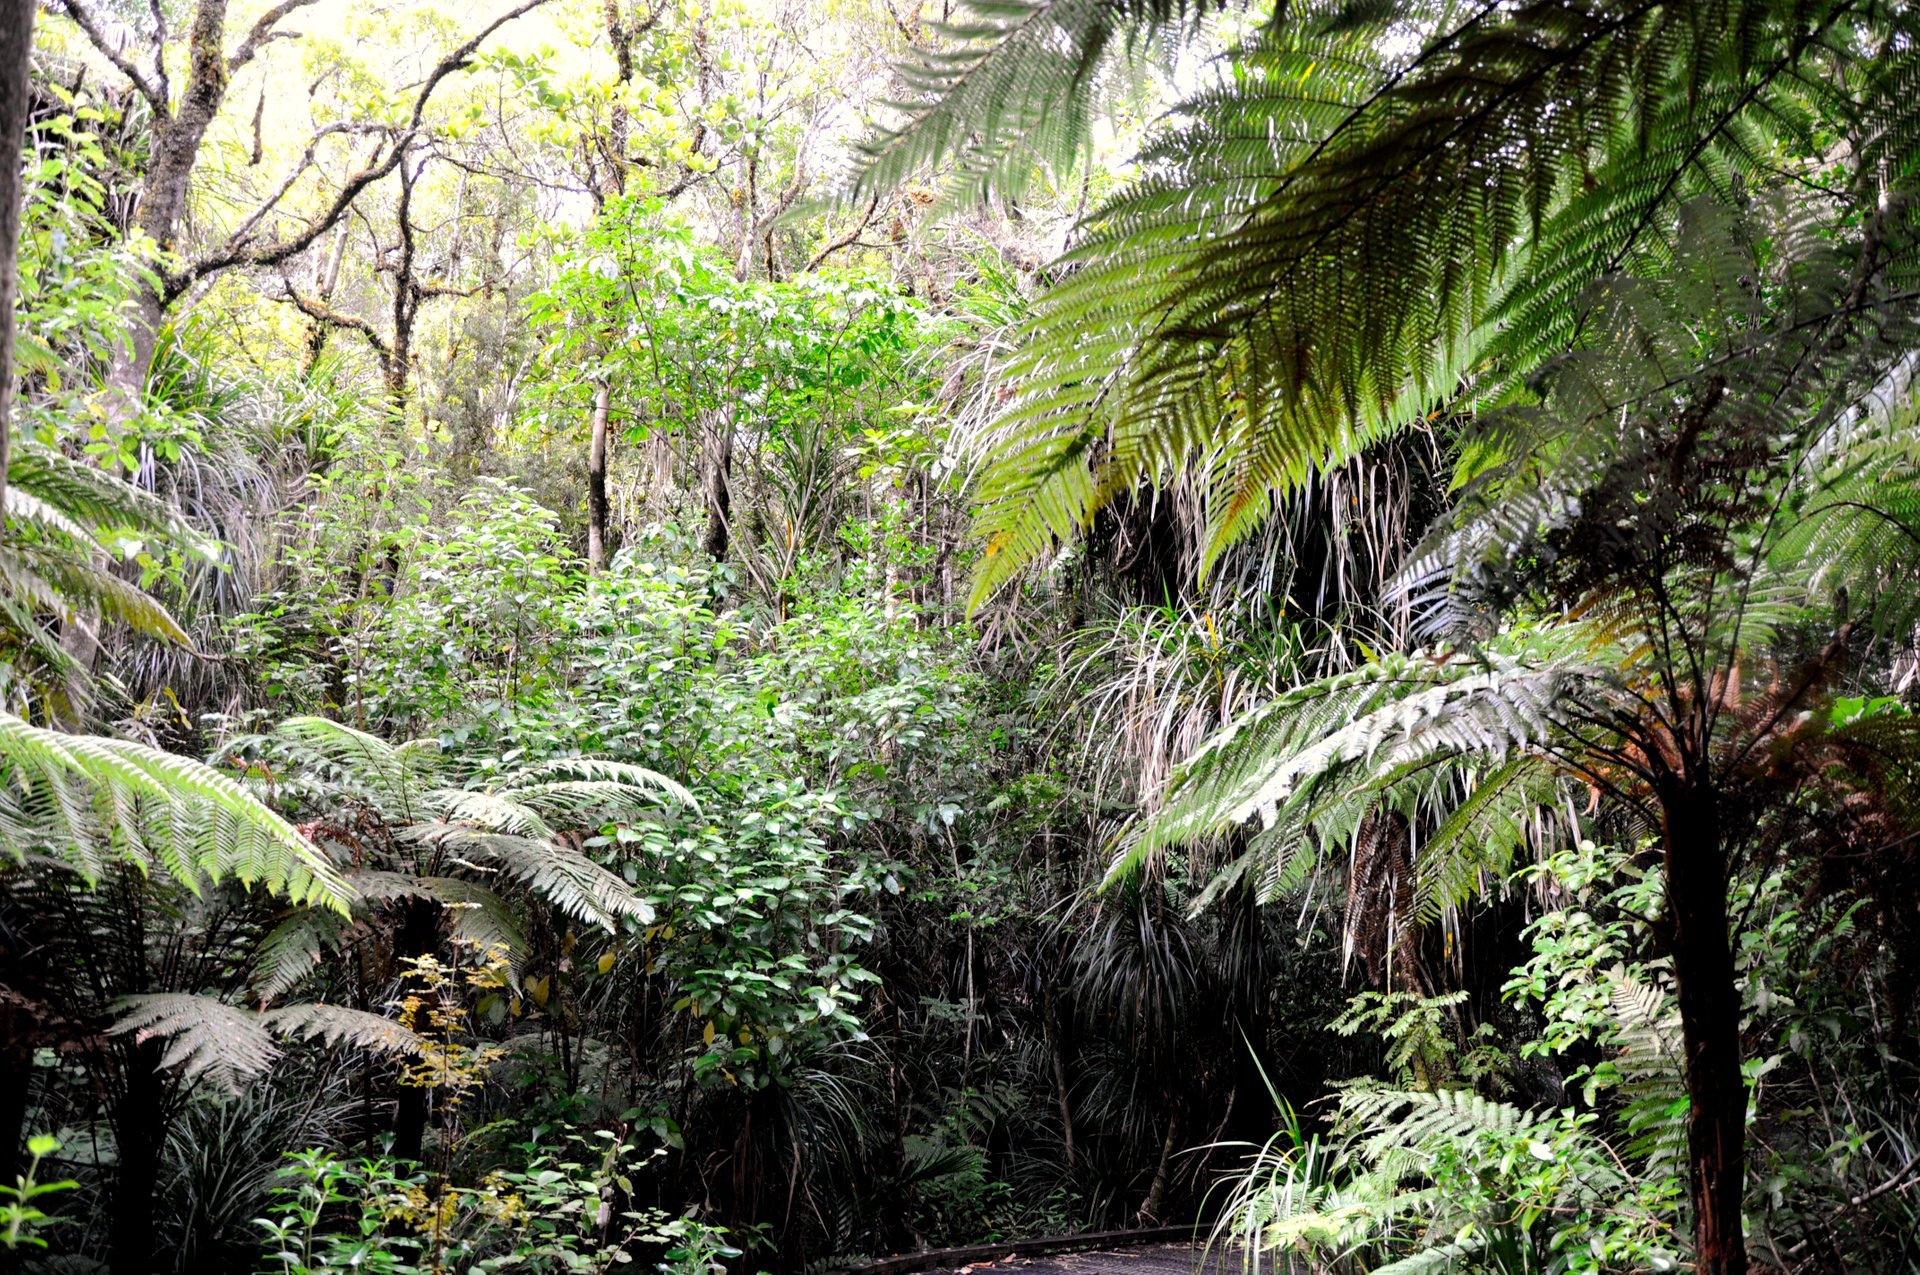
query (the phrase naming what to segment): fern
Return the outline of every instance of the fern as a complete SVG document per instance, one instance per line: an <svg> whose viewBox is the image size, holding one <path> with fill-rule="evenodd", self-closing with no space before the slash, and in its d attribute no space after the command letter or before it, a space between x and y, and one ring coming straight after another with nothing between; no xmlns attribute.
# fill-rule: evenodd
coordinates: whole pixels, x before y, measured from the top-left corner
<svg viewBox="0 0 1920 1275"><path fill-rule="evenodd" d="M491 863L574 918L614 931L622 917L630 917L645 925L654 919L654 909L622 879L565 844L505 833L479 832L448 824L417 825L406 830L407 837L464 860Z"/></svg>
<svg viewBox="0 0 1920 1275"><path fill-rule="evenodd" d="M233 779L197 762L132 742L50 731L0 712L0 771L5 775L4 802L13 806L0 826L9 833L4 849L18 861L31 851L58 856L92 882L112 858L128 859L147 870L162 870L196 893L206 882L232 879L275 889L293 900L344 910L348 893L338 871L322 852Z"/></svg>
<svg viewBox="0 0 1920 1275"><path fill-rule="evenodd" d="M1222 0L966 0L948 22L932 24L935 43L896 69L909 97L893 104L904 120L867 142L851 196L859 200L913 178L926 178L942 163L950 164L949 192L956 200L989 191L1018 196L1039 161L1067 171L1085 142L1094 113L1094 97L1103 79L1155 37L1196 30L1207 13L1226 7Z"/></svg>
<svg viewBox="0 0 1920 1275"><path fill-rule="evenodd" d="M119 1016L108 1030L109 1035L130 1035L137 1040L158 1039L167 1042L160 1065L178 1069L186 1078L203 1080L237 1093L245 1081L266 1073L282 1054L261 1015L208 996L186 993L156 993L120 999L113 1005Z"/></svg>
<svg viewBox="0 0 1920 1275"><path fill-rule="evenodd" d="M380 1015L324 1004L300 1004L261 1013L228 1004L212 996L184 993L154 993L121 998L112 1005L117 1015L107 1034L166 1041L161 1066L178 1070L182 1077L238 1092L250 1081L267 1073L283 1053L277 1040L298 1039L392 1054L417 1055L425 1044L414 1032Z"/></svg>
<svg viewBox="0 0 1920 1275"><path fill-rule="evenodd" d="M1824 133L1867 117L1887 121L1876 139L1891 172L1912 169L1916 143L1906 54L1850 82L1827 72L1852 64L1861 24L1898 22L1835 0L1810 8L1747 0L1714 9L1678 3L1534 0L1519 5L1289 6L1280 25L1223 58L1218 82L1179 106L1141 156L1142 177L1094 215L1002 372L1010 399L990 434L977 528L984 550L974 586L976 603L1138 485L1197 479L1208 521L1210 559L1272 515L1275 498L1447 404L1494 406L1523 395L1525 378L1578 332L1579 299L1593 282L1631 267L1657 268L1688 260L1672 233L1686 202L1768 184L1795 154L1817 154ZM1017 20L975 55L981 74L930 75L924 130L885 139L869 172L872 183L898 180L910 165L976 136L989 151L1018 135L1030 102L1078 81L1064 70L1006 83L991 70L1020 60ZM1114 18L1048 29L1060 67L1106 56ZM1410 30L1421 36L1410 54L1381 53Z"/></svg>

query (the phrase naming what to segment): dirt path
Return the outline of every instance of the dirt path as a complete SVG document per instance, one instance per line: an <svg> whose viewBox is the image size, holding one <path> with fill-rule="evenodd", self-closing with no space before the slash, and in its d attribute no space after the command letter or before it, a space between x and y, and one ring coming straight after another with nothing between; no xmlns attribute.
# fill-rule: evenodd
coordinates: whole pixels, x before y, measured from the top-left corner
<svg viewBox="0 0 1920 1275"><path fill-rule="evenodd" d="M1030 1258L1013 1257L941 1270L979 1275L1163 1275L1241 1275L1244 1267L1234 1254L1207 1253L1201 1248L1179 1245L1155 1245L1126 1249Z"/></svg>

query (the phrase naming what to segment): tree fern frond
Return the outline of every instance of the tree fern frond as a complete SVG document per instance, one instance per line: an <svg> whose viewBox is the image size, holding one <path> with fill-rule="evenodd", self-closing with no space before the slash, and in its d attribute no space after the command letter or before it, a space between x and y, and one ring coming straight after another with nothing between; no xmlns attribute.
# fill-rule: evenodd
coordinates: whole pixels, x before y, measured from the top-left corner
<svg viewBox="0 0 1920 1275"><path fill-rule="evenodd" d="M16 437L9 462L9 486L17 486L40 504L58 511L67 522L90 528L89 541L117 532L160 536L196 551L211 552L214 545L192 527L171 504L94 466L75 461L36 440Z"/></svg>
<svg viewBox="0 0 1920 1275"><path fill-rule="evenodd" d="M670 777L652 769L631 763L590 756L551 759L514 771L506 791L516 793L539 788L543 785L573 782L596 783L637 790L654 790L665 794L684 807L698 810L698 803L691 792Z"/></svg>
<svg viewBox="0 0 1920 1275"><path fill-rule="evenodd" d="M492 863L573 917L614 931L622 918L630 917L645 925L654 919L654 908L621 878L562 843L500 833L483 832L437 822L408 828L405 835L462 858Z"/></svg>
<svg viewBox="0 0 1920 1275"><path fill-rule="evenodd" d="M0 588L23 595L66 622L78 621L93 611L124 623L141 634L191 646L191 639L167 609L150 594L102 568L69 547L16 543L0 547Z"/></svg>
<svg viewBox="0 0 1920 1275"><path fill-rule="evenodd" d="M438 750L406 745L396 746L369 733L326 718L305 715L283 721L274 731L275 736L311 750L314 754L345 768L393 818L404 821L427 817L421 801L427 782L437 773Z"/></svg>
<svg viewBox="0 0 1920 1275"><path fill-rule="evenodd" d="M432 794L431 802L444 822L468 824L488 830L545 840L556 834L535 809L501 793L467 790L443 790Z"/></svg>
<svg viewBox="0 0 1920 1275"><path fill-rule="evenodd" d="M1149 819L1139 838L1148 850L1234 827L1256 816L1266 819L1302 789L1333 782L1357 768L1377 776L1430 757L1474 755L1499 761L1536 745L1548 736L1562 708L1584 679L1604 676L1564 660L1503 656L1488 652L1476 658L1452 653L1389 657L1354 673L1336 675L1285 694L1221 734L1185 767L1163 811Z"/></svg>
<svg viewBox="0 0 1920 1275"><path fill-rule="evenodd" d="M512 907L496 893L466 879L454 877L419 877L419 885L450 909L454 936L484 951L499 951L505 956L510 974L517 970L519 957L527 950L526 939Z"/></svg>
<svg viewBox="0 0 1920 1275"><path fill-rule="evenodd" d="M321 964L326 952L337 947L351 923L348 918L329 910L305 908L295 911L270 930L254 952L249 986L252 996L262 1003L278 999L306 980Z"/></svg>
<svg viewBox="0 0 1920 1275"><path fill-rule="evenodd" d="M937 43L895 69L912 97L893 105L906 118L899 127L882 130L863 146L863 162L852 187L857 199L930 174L942 163L951 164L950 196L963 199L989 190L1016 197L1040 160L1069 170L1092 120L1093 94L1112 57L1159 33L1193 28L1209 11L1225 7L1222 0L964 0L952 17L933 26Z"/></svg>
<svg viewBox="0 0 1920 1275"><path fill-rule="evenodd" d="M262 1024L275 1035L388 1054L418 1055L425 1047L425 1042L416 1034L395 1021L373 1013L322 1003L302 1003L271 1010L261 1016Z"/></svg>
<svg viewBox="0 0 1920 1275"><path fill-rule="evenodd" d="M156 864L196 892L206 880L234 879L275 889L296 902L312 902L344 911L348 892L338 870L324 854L234 780L198 762L132 742L49 731L0 712L0 761L10 788L36 796L60 817L61 844L40 847L61 855L74 846L107 843L142 864ZM16 856L29 847L14 846Z"/></svg>
<svg viewBox="0 0 1920 1275"><path fill-rule="evenodd" d="M120 998L113 1007L118 1016L108 1030L108 1035L130 1035L138 1039L157 1038L167 1042L161 1066L179 1069L188 1079L200 1079L237 1093L249 1079L266 1073L281 1054L260 1015L207 996L185 993L158 993Z"/></svg>
<svg viewBox="0 0 1920 1275"><path fill-rule="evenodd" d="M1817 151L1819 130L1859 108L1822 85L1810 69L1852 61L1850 5L1835 0L1808 10L1740 0L1725 17L1752 37L1735 46L1716 40L1685 6L1534 0L1518 5L1469 5L1401 60L1383 60L1371 32L1332 31L1301 20L1233 53L1224 82L1184 103L1145 155L1145 175L1096 214L1066 263L1073 271L1041 301L1004 374L1012 398L989 434L990 460L982 476L976 604L1108 502L1139 487L1197 473L1210 491L1212 553L1268 516L1273 496L1448 401L1505 402L1545 355L1574 332L1577 299L1598 278L1647 261L1687 261L1671 235L1686 201L1772 181L1783 150Z"/></svg>

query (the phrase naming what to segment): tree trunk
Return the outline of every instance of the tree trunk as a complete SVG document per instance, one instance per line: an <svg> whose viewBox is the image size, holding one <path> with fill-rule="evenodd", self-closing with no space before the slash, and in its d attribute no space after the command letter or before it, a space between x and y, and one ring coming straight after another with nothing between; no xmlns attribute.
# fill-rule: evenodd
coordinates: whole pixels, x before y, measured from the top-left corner
<svg viewBox="0 0 1920 1275"><path fill-rule="evenodd" d="M26 1167L24 1147L34 1065L33 1020L26 1006L0 1001L0 1184L13 1185Z"/></svg>
<svg viewBox="0 0 1920 1275"><path fill-rule="evenodd" d="M1746 1091L1741 1069L1738 995L1729 926L1727 864L1711 793L1684 788L1663 799L1663 834L1670 949L1684 1038L1686 1084L1689 1101L1687 1130L1695 1230L1695 1270L1701 1275L1743 1275L1748 1268L1742 1217L1745 1162Z"/></svg>
<svg viewBox="0 0 1920 1275"><path fill-rule="evenodd" d="M1140 1209L1138 1219L1142 1225L1156 1224L1160 1222L1170 1175L1170 1163L1175 1146L1178 1121L1178 1111L1176 1107L1168 1112L1168 1121L1155 1172L1147 1196Z"/></svg>
<svg viewBox="0 0 1920 1275"><path fill-rule="evenodd" d="M155 1208L162 1149L167 1129L167 1079L161 1068L162 1046L158 1040L149 1040L129 1046L125 1053L124 1090L114 1112L113 1128L118 1154L109 1238L109 1265L114 1275L153 1275Z"/></svg>
<svg viewBox="0 0 1920 1275"><path fill-rule="evenodd" d="M405 978L406 960L431 954L435 949L439 938L442 907L438 900L415 897L405 903L404 919L394 941L395 964ZM392 1154L398 1158L417 1162L422 1159L425 1132L429 1116L429 1091L424 1087L404 1084L399 1087L394 1116Z"/></svg>
<svg viewBox="0 0 1920 1275"><path fill-rule="evenodd" d="M14 382L15 309L18 295L17 270L22 191L22 149L26 119L34 19L38 5L17 0L0 12L0 518L4 517Z"/></svg>
<svg viewBox="0 0 1920 1275"><path fill-rule="evenodd" d="M1068 1070L1055 990L1050 984L1043 993L1043 1024L1049 1050L1059 1112L1062 1123L1064 1160L1070 1173L1076 1161L1075 1134L1071 1111Z"/></svg>
<svg viewBox="0 0 1920 1275"><path fill-rule="evenodd" d="M710 426L708 443L705 449L703 479L705 488L707 519L702 545L706 553L717 561L725 560L729 543L731 502L730 477L733 446L733 432L731 418L723 418Z"/></svg>
<svg viewBox="0 0 1920 1275"><path fill-rule="evenodd" d="M188 37L188 79L172 117L158 109L149 134L149 165L142 181L134 223L161 251L172 251L187 207L190 180L205 136L223 101L229 82L225 44L227 0L198 0ZM109 411L116 419L129 419L138 409L170 298L158 280L137 288L127 325L127 342L114 356L107 375Z"/></svg>
<svg viewBox="0 0 1920 1275"><path fill-rule="evenodd" d="M610 384L602 379L595 388L587 471L588 477L588 517L587 558L590 572L597 574L605 568L609 538L609 504L607 484L608 442L611 394Z"/></svg>

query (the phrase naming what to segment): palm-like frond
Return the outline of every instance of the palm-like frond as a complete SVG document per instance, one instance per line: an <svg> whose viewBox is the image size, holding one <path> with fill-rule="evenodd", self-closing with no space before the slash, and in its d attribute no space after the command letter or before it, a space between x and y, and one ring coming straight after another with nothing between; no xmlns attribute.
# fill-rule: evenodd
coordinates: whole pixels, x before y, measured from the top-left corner
<svg viewBox="0 0 1920 1275"><path fill-rule="evenodd" d="M1592 636L1570 632L1513 644L1513 650L1470 653L1448 651L1387 656L1366 668L1325 678L1284 693L1221 733L1182 770L1163 810L1133 831L1112 871L1119 873L1164 847L1221 833L1258 817L1268 829L1296 828L1334 812L1328 801L1353 796L1376 798L1382 786L1418 782L1442 760L1465 757L1497 763L1528 752L1547 742L1579 688L1606 683L1601 666L1569 660Z"/></svg>
<svg viewBox="0 0 1920 1275"><path fill-rule="evenodd" d="M154 993L124 998L115 1004L118 1016L107 1034L132 1036L137 1040L156 1038L167 1042L161 1066L180 1069L183 1074L237 1092L244 1080L266 1073L281 1053L261 1015L210 996L188 993Z"/></svg>
<svg viewBox="0 0 1920 1275"><path fill-rule="evenodd" d="M107 540L121 535L158 536L199 552L211 552L215 546L191 527L170 504L93 466L78 462L34 440L15 438L9 462L9 487L18 487L26 497L18 507L9 499L8 517L103 546Z"/></svg>
<svg viewBox="0 0 1920 1275"><path fill-rule="evenodd" d="M1275 496L1456 397L1501 402L1575 326L1575 301L1595 279L1633 263L1680 260L1671 236L1675 211L1690 198L1760 183L1820 146L1821 128L1881 109L1885 80L1868 76L1854 97L1840 98L1812 68L1852 61L1855 11L1843 0L1807 8L1754 0L1718 7L1710 20L1691 4L1537 1L1429 11L1397 10L1364 22L1326 11L1290 9L1285 27L1227 57L1219 85L1184 104L1143 159L1146 175L1096 215L1003 372L1011 398L995 429L980 489L978 601L1112 500L1141 484L1194 475L1206 487L1213 553L1268 517ZM1914 148L1915 131L1903 116L1888 128L1903 158Z"/></svg>
<svg viewBox="0 0 1920 1275"><path fill-rule="evenodd" d="M60 733L0 712L0 768L4 768L4 796L0 798L0 835L16 860L33 851L61 858L93 881L112 858L125 857L147 869L163 871L196 892L205 882L229 879L268 886L295 901L344 910L348 891L337 870L324 854L236 781L198 762L128 741Z"/></svg>
<svg viewBox="0 0 1920 1275"><path fill-rule="evenodd" d="M397 1022L374 1013L323 1003L302 1003L264 1012L260 1019L275 1036L299 1039L387 1054L418 1054L423 1048L422 1038Z"/></svg>
<svg viewBox="0 0 1920 1275"><path fill-rule="evenodd" d="M347 781L355 791L391 819L401 822L427 817L428 808L423 797L439 771L438 748L430 741L393 744L364 731L321 716L300 716L280 722L274 736L305 751L307 761L323 763L335 769L334 779Z"/></svg>
<svg viewBox="0 0 1920 1275"><path fill-rule="evenodd" d="M933 25L934 45L897 69L910 97L894 104L906 118L898 128L883 130L867 144L854 192L860 199L951 163L950 191L960 197L988 190L1017 195L1039 160L1067 168L1089 132L1096 92L1104 73L1144 42L1192 30L1208 13L1227 7L1223 0L966 0L948 22Z"/></svg>
<svg viewBox="0 0 1920 1275"><path fill-rule="evenodd" d="M113 572L110 563L161 541L211 560L217 546L194 530L166 502L30 438L16 438L9 468L8 533L0 545L0 623L31 658L14 661L16 705L38 697L67 712L88 694L87 680L59 640L63 626L90 630L101 618L116 621L141 634L185 645L190 639L163 604Z"/></svg>
<svg viewBox="0 0 1920 1275"><path fill-rule="evenodd" d="M179 1069L182 1075L237 1092L247 1080L265 1074L282 1055L279 1039L300 1039L390 1054L418 1054L424 1046L417 1034L379 1015L326 1004L300 1004L261 1013L228 1004L214 997L188 993L154 993L121 998L114 1006L118 1016L107 1033L167 1041L161 1065Z"/></svg>
<svg viewBox="0 0 1920 1275"><path fill-rule="evenodd" d="M563 842L501 832L485 832L447 823L426 823L405 830L406 838L426 844L460 861L492 865L575 918L613 930L624 916L649 924L655 915L652 906L621 878Z"/></svg>
<svg viewBox="0 0 1920 1275"><path fill-rule="evenodd" d="M249 991L263 1004L278 999L310 976L320 964L325 953L339 945L351 923L350 917L317 909L298 909L275 926L261 941L253 956ZM364 888L364 882L356 878L352 883L358 895Z"/></svg>

